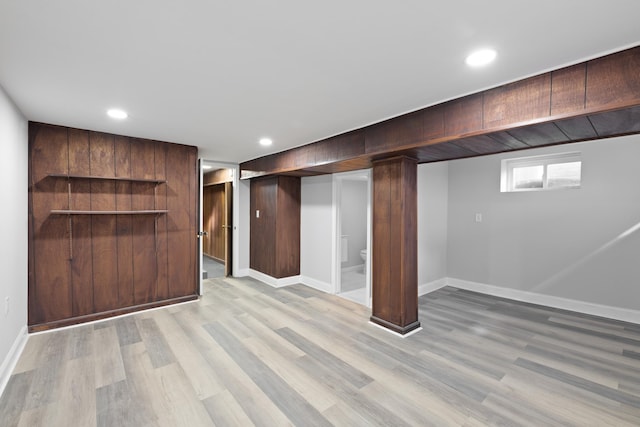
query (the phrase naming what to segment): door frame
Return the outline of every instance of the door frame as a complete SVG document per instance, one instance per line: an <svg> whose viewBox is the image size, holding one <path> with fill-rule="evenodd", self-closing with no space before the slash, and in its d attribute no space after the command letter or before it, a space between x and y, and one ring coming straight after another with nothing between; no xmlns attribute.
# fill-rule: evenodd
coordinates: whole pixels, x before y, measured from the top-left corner
<svg viewBox="0 0 640 427"><path fill-rule="evenodd" d="M240 221L239 210L239 182L240 168L238 163L228 162L198 158L198 183L199 181L198 196L199 205L198 214L198 232L203 232L203 184L204 166L209 166L212 168L223 168L232 170L232 214L233 222L231 231L232 235L231 272L232 276L238 275L239 245L239 239L238 226ZM202 277L203 269L202 263L203 251L202 238L198 237L198 283L199 295L203 295L203 281Z"/></svg>
<svg viewBox="0 0 640 427"><path fill-rule="evenodd" d="M372 246L372 169L363 169L360 170L333 174L332 186L333 202L333 207L332 211L333 217L332 250L333 254L332 271L332 277L333 293L338 294L341 290L341 265L342 253L341 242L342 230L341 217L342 183L346 180L352 180L356 177L366 177L367 187L367 208L366 219L367 235L366 239L367 255L367 259L365 262L365 272L366 294L368 296L366 300L366 306L370 308L372 304L371 272Z"/></svg>

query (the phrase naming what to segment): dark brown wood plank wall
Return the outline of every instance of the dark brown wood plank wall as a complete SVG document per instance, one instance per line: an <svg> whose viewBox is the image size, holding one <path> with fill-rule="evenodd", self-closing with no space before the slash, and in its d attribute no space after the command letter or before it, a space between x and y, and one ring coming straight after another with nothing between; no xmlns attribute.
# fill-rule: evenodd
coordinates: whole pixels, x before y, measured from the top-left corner
<svg viewBox="0 0 640 427"><path fill-rule="evenodd" d="M72 225L72 246L74 253L71 259L71 275L73 316L89 315L93 310L94 297L93 270L92 218L88 216L75 216L70 218ZM90 175L90 165L89 132L75 129L68 129L69 157L69 174ZM73 196L70 205L74 209L91 210L91 183L83 180L69 182Z"/></svg>
<svg viewBox="0 0 640 427"><path fill-rule="evenodd" d="M91 230L94 300L94 309L97 313L118 308L116 221L115 215L93 215L91 219ZM114 136L96 132L89 132L89 166L90 174L94 176L115 176L115 153ZM91 210L115 210L116 204L115 181L96 180L90 182L91 192Z"/></svg>
<svg viewBox="0 0 640 427"><path fill-rule="evenodd" d="M157 229L156 238L157 285L155 297L155 300L164 300L170 297L169 285L168 266L169 261L168 234L168 220L171 214L156 217L156 225ZM161 142L155 142L155 178L159 180L167 180L167 156L168 146ZM156 186L155 191L155 209L167 209L167 193L168 187L167 183L163 182Z"/></svg>
<svg viewBox="0 0 640 427"><path fill-rule="evenodd" d="M40 330L99 318L185 298L195 298L197 294L196 251L196 165L197 149L193 147L36 123L29 123L29 326L31 330ZM62 215L49 213L61 209L121 211L169 209L169 213L152 215ZM130 178L133 181L83 178L65 178L66 175ZM136 182L135 179L166 180L167 182Z"/></svg>
<svg viewBox="0 0 640 427"><path fill-rule="evenodd" d="M125 216L121 215L116 217L117 237L116 241L118 258L117 260L118 282L118 293L119 305L124 306L130 306L134 305L134 275L133 220L132 216ZM115 146L115 167L116 177L132 178L131 163L131 146L129 138L118 136L114 140ZM116 181L116 210L132 210L132 183L127 181Z"/></svg>
<svg viewBox="0 0 640 427"><path fill-rule="evenodd" d="M300 274L300 241L301 211L301 182L299 177L281 176L278 179L277 205L276 232L275 252L276 254L276 278L295 276Z"/></svg>
<svg viewBox="0 0 640 427"><path fill-rule="evenodd" d="M68 129L53 127L39 127L35 129L31 126L29 134L30 145L31 173L30 181L32 201L32 216L30 224L33 230L33 239L29 245L33 247L34 273L29 285L30 293L29 325L67 318L73 316L70 266L69 221L68 217L48 215L50 209L68 209L69 203L67 181L49 177L48 173L68 173Z"/></svg>
<svg viewBox="0 0 640 427"><path fill-rule="evenodd" d="M547 145L585 140L640 132L640 72L640 46L624 51L508 84L433 106L360 129L290 150L241 163L241 178L247 178L275 174L304 175L318 173L329 173L370 166L372 161L401 154L416 157L420 163L452 159Z"/></svg>
<svg viewBox="0 0 640 427"><path fill-rule="evenodd" d="M298 177L278 176L252 180L250 188L250 268L276 278L288 277L298 275L300 270L300 199L301 183ZM259 210L259 217L255 214Z"/></svg>
<svg viewBox="0 0 640 427"><path fill-rule="evenodd" d="M156 291L155 284L157 280L155 217L147 215L133 215L132 220L133 250L134 304L141 304L155 299ZM153 141L133 139L131 146L131 172L133 178L146 179L155 179L155 145ZM155 199L154 194L156 187L155 183L143 182L131 182L132 194L136 195L132 200L132 210L155 210Z"/></svg>
<svg viewBox="0 0 640 427"><path fill-rule="evenodd" d="M195 172L197 168L197 153L194 147L178 146L172 150L171 156L167 152L166 163L166 171L169 187L167 191L167 208L170 212L167 223L168 235L168 263L169 297L174 298L193 291L193 284L197 280L196 222L196 208L197 181Z"/></svg>
<svg viewBox="0 0 640 427"><path fill-rule="evenodd" d="M250 184L250 268L268 275L275 277L276 271L275 246L276 220L277 182L277 177L269 177L267 178L252 180Z"/></svg>

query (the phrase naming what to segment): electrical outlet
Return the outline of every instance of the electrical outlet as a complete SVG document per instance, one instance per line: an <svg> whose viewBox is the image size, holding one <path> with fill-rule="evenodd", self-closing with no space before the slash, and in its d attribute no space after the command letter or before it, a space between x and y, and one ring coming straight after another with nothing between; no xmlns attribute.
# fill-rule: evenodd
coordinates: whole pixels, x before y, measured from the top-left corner
<svg viewBox="0 0 640 427"><path fill-rule="evenodd" d="M480 213L476 213L475 216L475 221L478 222L482 222L482 214Z"/></svg>
<svg viewBox="0 0 640 427"><path fill-rule="evenodd" d="M9 312L9 305L10 299L7 295L7 297L5 297L5 316L8 316Z"/></svg>

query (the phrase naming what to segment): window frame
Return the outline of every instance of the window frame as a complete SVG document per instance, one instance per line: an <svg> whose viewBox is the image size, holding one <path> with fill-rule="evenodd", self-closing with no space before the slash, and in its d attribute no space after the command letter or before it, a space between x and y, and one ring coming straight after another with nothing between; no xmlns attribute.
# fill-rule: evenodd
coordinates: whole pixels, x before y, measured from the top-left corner
<svg viewBox="0 0 640 427"><path fill-rule="evenodd" d="M532 156L504 159L501 162L501 169L500 192L528 192L547 191L571 189L577 189L581 188L582 180L582 161L581 152L568 152L566 153L559 153L546 155ZM548 187L548 175L547 170L548 166L554 164L571 163L574 162L580 162L581 166L580 173L580 183L577 185L553 187ZM528 167L533 166L543 166L542 188L514 188L513 174L514 168Z"/></svg>

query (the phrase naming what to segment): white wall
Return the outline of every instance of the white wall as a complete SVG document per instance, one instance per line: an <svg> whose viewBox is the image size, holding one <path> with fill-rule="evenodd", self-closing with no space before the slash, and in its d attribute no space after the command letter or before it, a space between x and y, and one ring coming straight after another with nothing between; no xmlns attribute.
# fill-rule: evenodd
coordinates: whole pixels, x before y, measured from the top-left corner
<svg viewBox="0 0 640 427"><path fill-rule="evenodd" d="M447 275L447 250L448 196L448 161L418 165L417 176L418 206L418 285L424 285L435 281L444 279Z"/></svg>
<svg viewBox="0 0 640 427"><path fill-rule="evenodd" d="M347 261L341 263L341 268L356 266L365 264L360 255L360 251L367 248L367 217L368 195L368 182L365 180L354 180L343 178L341 182L341 235L347 236Z"/></svg>
<svg viewBox="0 0 640 427"><path fill-rule="evenodd" d="M447 223L448 201L448 162L418 165L418 284L422 285L446 279L447 274ZM333 213L332 200L332 175L302 178L301 199L301 280L310 279L324 283L329 287L331 283L332 253L332 217ZM359 216L366 226L366 184L363 180L364 198L357 206L347 207L347 211L352 212L361 207L364 213ZM354 182L342 179L342 189L344 194L345 185ZM359 246L349 258L359 257ZM365 225L362 245L366 246L366 227ZM351 195L346 199L355 200L355 196Z"/></svg>
<svg viewBox="0 0 640 427"><path fill-rule="evenodd" d="M332 203L333 193L332 174L313 177L303 177L301 181L301 215L300 274L305 283L331 292L332 270L333 213Z"/></svg>
<svg viewBox="0 0 640 427"><path fill-rule="evenodd" d="M26 120L0 86L0 145L2 152L0 159L0 182L2 186L2 196L5 201L0 217L0 270L2 274L0 285L0 394L3 389L25 337L27 321L28 254L27 249L28 225L28 171L28 129ZM9 301L7 314L5 305L7 297Z"/></svg>
<svg viewBox="0 0 640 427"><path fill-rule="evenodd" d="M640 261L640 192L637 161L640 157L640 135L624 137L453 161L449 163L448 277L509 289L640 311ZM581 189L537 192L500 193L500 159L581 150L583 166ZM482 213L482 222L475 222L475 213Z"/></svg>
<svg viewBox="0 0 640 427"><path fill-rule="evenodd" d="M238 187L238 206L234 208L234 212L238 212L237 230L239 247L238 249L237 270L233 274L237 276L245 276L249 274L250 262L250 180L239 180Z"/></svg>

